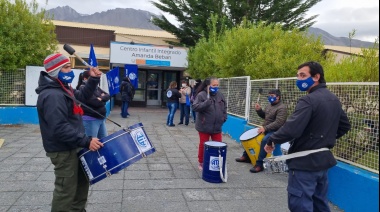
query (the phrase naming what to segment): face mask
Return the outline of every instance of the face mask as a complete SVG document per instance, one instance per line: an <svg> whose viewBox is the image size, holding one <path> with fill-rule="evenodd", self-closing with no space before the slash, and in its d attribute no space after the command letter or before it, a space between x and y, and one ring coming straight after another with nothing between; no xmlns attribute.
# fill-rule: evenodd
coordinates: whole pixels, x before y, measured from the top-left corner
<svg viewBox="0 0 380 212"><path fill-rule="evenodd" d="M298 80L296 81L296 85L299 89L299 90L303 91L307 91L314 83L314 82L312 78L313 77L310 77L304 80Z"/></svg>
<svg viewBox="0 0 380 212"><path fill-rule="evenodd" d="M58 79L63 82L66 83L71 83L73 80L75 76L73 71L71 71L67 73L62 72L60 71L58 75Z"/></svg>
<svg viewBox="0 0 380 212"><path fill-rule="evenodd" d="M182 84L182 87L186 87L188 85L186 84Z"/></svg>
<svg viewBox="0 0 380 212"><path fill-rule="evenodd" d="M277 99L277 97L269 96L268 95L268 99L269 103L273 104Z"/></svg>
<svg viewBox="0 0 380 212"><path fill-rule="evenodd" d="M220 87L213 87L211 85L209 89L211 93L217 93L217 92L219 88Z"/></svg>

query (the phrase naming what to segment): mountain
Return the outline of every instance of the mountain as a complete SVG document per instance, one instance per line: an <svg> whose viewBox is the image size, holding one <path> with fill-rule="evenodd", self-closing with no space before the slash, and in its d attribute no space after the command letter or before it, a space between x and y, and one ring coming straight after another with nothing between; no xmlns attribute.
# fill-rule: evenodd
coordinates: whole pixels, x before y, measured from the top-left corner
<svg viewBox="0 0 380 212"><path fill-rule="evenodd" d="M152 17L160 17L148 11L138 10L130 8L119 8L110 10L103 12L98 13L98 12L91 15L80 14L70 7L68 6L63 7L59 7L48 10L47 11L48 14L53 16L55 20L96 24L118 26L130 28L137 28L153 30L163 30L151 23ZM346 37L336 37L321 29L317 28L310 27L308 33L317 37L320 35L325 45L342 46L350 46L350 39ZM351 47L372 47L374 42L368 42L355 39L351 39Z"/></svg>
<svg viewBox="0 0 380 212"><path fill-rule="evenodd" d="M77 13L75 10L68 6L59 7L47 10L48 15L53 15L53 19L56 20L75 22L87 23L105 25L119 26L123 27L132 28L139 28L153 30L163 30L150 22L153 17L160 17L156 15L147 11L128 8L123 9L119 8L98 13L98 12L91 15L85 15Z"/></svg>
<svg viewBox="0 0 380 212"><path fill-rule="evenodd" d="M350 46L350 39L347 37L336 37L323 30L318 28L310 27L308 31L309 36L310 35L313 35L317 37L320 36L323 41L325 45L342 46ZM365 48L372 47L373 47L374 43L372 42L363 41L355 39L352 39L351 42L351 47Z"/></svg>

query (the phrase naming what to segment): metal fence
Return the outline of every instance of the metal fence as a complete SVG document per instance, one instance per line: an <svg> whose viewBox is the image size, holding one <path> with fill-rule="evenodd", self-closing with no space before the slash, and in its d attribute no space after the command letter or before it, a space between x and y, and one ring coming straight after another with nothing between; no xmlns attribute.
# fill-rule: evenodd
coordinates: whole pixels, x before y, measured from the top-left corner
<svg viewBox="0 0 380 212"><path fill-rule="evenodd" d="M4 72L0 71L0 105L24 105L25 103L25 70L21 69L14 72Z"/></svg>
<svg viewBox="0 0 380 212"><path fill-rule="evenodd" d="M379 174L379 82L370 83L327 83L328 88L337 95L341 102L344 110L349 117L352 128L350 132L338 140L336 145L332 151L337 159ZM276 88L281 90L283 103L288 107L288 116L293 112L299 98L305 94L305 92L301 92L295 87L296 78L287 78L256 80L250 80L250 76L226 78L220 80L220 89L225 96L228 107L228 113L235 116L243 118L250 124L258 126L262 124L263 120L258 117L254 109L255 103L259 103L263 108L268 104L267 95L269 90ZM14 72L0 72L0 106L15 105L25 105L25 70L21 70Z"/></svg>
<svg viewBox="0 0 380 212"><path fill-rule="evenodd" d="M328 89L338 96L341 102L343 109L348 115L352 128L349 133L338 140L336 145L332 150L335 156L338 160L346 162L379 174L379 82L370 82L368 83L327 83ZM268 105L267 96L270 89L281 89L282 100L288 109L288 115L292 114L299 98L307 93L302 92L295 86L296 78L263 79L263 80L249 80L249 77L238 77L236 78L220 79L220 88L224 95L228 104L228 113L246 119L248 123L257 126L261 125L263 121L255 111L254 106L257 102L264 108Z"/></svg>

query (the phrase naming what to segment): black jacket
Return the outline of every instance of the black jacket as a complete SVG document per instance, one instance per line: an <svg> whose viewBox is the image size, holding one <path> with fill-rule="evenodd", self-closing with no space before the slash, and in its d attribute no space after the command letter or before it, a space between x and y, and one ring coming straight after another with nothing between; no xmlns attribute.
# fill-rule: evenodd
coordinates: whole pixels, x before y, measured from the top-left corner
<svg viewBox="0 0 380 212"><path fill-rule="evenodd" d="M330 149L334 147L336 140L348 132L351 127L347 115L342 109L341 103L337 97L327 89L325 83L321 83L311 89L309 94L300 98L293 113L279 130L270 136L268 140L269 146L273 142L279 144L289 141L290 146L288 154L307 150L313 150L326 147ZM289 169L312 171L319 171L324 170L336 165L336 161L331 151L322 151L302 157L287 160Z"/></svg>
<svg viewBox="0 0 380 212"><path fill-rule="evenodd" d="M99 119L104 119L106 115L106 109L105 105L108 100L110 99L110 95L98 87L97 87L94 93L91 98L88 99L84 102L83 103L90 107L92 109L99 113L100 114L98 114L84 106L82 106L83 112L84 110L84 115L90 116ZM83 83L80 87L84 87L86 84L87 83ZM101 114L102 116L98 115ZM100 97L100 101L99 99Z"/></svg>
<svg viewBox="0 0 380 212"><path fill-rule="evenodd" d="M46 72L41 72L36 93L39 94L37 102L37 109L41 134L42 135L43 145L46 152L56 152L72 150L81 147L88 147L92 138L85 136L81 115L73 113L74 104L72 99L65 95L67 92L63 90L63 89L59 83L48 76ZM94 77L90 77L86 85L78 90L74 90L74 94L76 99L83 102L91 97L99 82L100 78ZM69 89L68 84L65 88Z"/></svg>
<svg viewBox="0 0 380 212"><path fill-rule="evenodd" d="M166 90L166 96L168 97L167 102L168 103L179 103L179 98L181 98L181 93L177 90L179 89L173 88Z"/></svg>
<svg viewBox="0 0 380 212"><path fill-rule="evenodd" d="M197 94L195 101L193 103L193 111L197 112L196 121L196 125L195 127L197 131L205 133L212 134L220 133L222 130L222 126L227 119L227 104L225 100L224 96L220 91L213 95L210 94L210 98L207 100L207 93L205 89Z"/></svg>
<svg viewBox="0 0 380 212"><path fill-rule="evenodd" d="M126 101L131 102L133 99L135 92L135 90L133 86L127 79L123 79L122 83L121 84L120 89L122 101Z"/></svg>

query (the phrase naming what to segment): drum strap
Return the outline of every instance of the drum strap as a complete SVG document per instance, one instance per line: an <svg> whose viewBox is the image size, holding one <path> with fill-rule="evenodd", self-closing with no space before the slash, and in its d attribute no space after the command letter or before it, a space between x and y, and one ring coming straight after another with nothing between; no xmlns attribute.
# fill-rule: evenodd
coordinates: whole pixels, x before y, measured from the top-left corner
<svg viewBox="0 0 380 212"><path fill-rule="evenodd" d="M306 156L313 153L324 151L328 151L330 149L326 148L319 148L321 149L312 150L302 151L298 152L285 155L280 156L275 158L274 161L282 161L294 158Z"/></svg>
<svg viewBox="0 0 380 212"><path fill-rule="evenodd" d="M63 94L68 97L74 101L74 102L83 106L87 108L98 115L99 115L104 118L115 124L120 127L122 127L121 125L106 117L99 113L95 110L93 109L89 106L80 101L69 95L65 93Z"/></svg>
<svg viewBox="0 0 380 212"><path fill-rule="evenodd" d="M223 170L222 172L223 167L223 163L221 163L222 159L220 149L218 150L219 154L219 166L220 176L223 182L227 182L228 175L227 172L227 161L225 164L225 176L223 176Z"/></svg>

